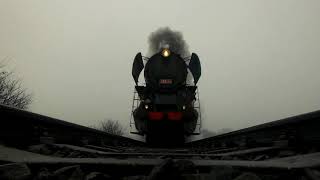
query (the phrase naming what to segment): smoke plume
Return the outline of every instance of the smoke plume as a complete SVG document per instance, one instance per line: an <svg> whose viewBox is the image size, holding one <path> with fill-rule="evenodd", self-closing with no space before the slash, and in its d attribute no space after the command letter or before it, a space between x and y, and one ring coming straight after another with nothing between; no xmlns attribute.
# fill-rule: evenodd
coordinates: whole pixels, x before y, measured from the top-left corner
<svg viewBox="0 0 320 180"><path fill-rule="evenodd" d="M160 28L154 32L151 33L148 40L149 42L149 49L148 56L151 56L159 52L163 48L168 48L172 51L176 53L181 55L183 57L190 56L187 43L185 41L181 32L172 30L168 27L163 27L165 28Z"/></svg>

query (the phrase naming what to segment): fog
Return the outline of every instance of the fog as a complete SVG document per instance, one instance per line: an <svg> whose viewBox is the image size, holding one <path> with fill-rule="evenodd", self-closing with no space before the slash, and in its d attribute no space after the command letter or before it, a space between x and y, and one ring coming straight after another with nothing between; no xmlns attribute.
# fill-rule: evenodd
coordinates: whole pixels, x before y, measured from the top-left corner
<svg viewBox="0 0 320 180"><path fill-rule="evenodd" d="M131 74L131 67L134 56L139 52L146 55L148 51L148 36L160 27L168 27L182 33L190 52L195 52L199 55L203 70L199 85L203 122L203 127L211 131L217 131L223 128L238 129L320 109L320 58L320 20L320 1L314 0L305 1L295 0L270 0L266 1L254 0L228 1L174 1L170 0L158 1L141 0L137 1L114 1L54 0L30 0L26 1L10 0L0 0L0 59L5 59L16 74L23 81L23 85L33 93L34 99L29 111L84 125L94 125L104 119L115 119L128 128L134 84Z"/></svg>

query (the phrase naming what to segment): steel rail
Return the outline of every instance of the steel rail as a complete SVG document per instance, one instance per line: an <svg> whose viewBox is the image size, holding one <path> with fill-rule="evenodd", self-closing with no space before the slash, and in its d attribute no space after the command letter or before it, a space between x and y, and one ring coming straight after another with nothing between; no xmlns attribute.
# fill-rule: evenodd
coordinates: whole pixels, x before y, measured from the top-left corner
<svg viewBox="0 0 320 180"><path fill-rule="evenodd" d="M42 141L48 141L61 143L76 144L86 144L102 146L104 145L109 146L123 146L127 147L144 146L143 142L135 140L122 136L118 136L104 132L91 128L68 122L57 119L34 113L26 111L3 105L0 105L0 115L1 119L0 124L0 141L13 145L18 145L18 146L38 143Z"/></svg>
<svg viewBox="0 0 320 180"><path fill-rule="evenodd" d="M314 146L319 147L320 143L320 133L318 129L320 126L320 110L312 112L287 118L266 123L247 128L242 129L219 135L195 141L186 143L186 146L189 147L205 149L211 149L231 147L255 147L272 146L283 143L287 143L287 145L298 146Z"/></svg>

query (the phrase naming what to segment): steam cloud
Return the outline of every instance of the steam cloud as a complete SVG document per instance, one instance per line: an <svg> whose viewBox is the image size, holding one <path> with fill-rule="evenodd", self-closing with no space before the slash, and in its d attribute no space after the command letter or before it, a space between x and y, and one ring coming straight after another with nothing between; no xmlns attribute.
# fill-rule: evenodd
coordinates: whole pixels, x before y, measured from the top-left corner
<svg viewBox="0 0 320 180"><path fill-rule="evenodd" d="M159 52L163 48L168 48L172 51L184 57L190 56L187 43L185 41L181 32L172 30L168 27L163 27L165 28L160 28L154 32L151 33L148 40L149 42L149 50L148 55L151 56Z"/></svg>

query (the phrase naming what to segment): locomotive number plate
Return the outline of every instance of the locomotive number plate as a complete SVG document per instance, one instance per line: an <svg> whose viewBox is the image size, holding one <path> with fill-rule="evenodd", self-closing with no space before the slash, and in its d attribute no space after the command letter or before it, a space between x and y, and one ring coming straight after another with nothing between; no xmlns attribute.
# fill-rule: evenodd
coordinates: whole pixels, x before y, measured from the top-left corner
<svg viewBox="0 0 320 180"><path fill-rule="evenodd" d="M172 84L172 79L160 79L160 82L158 83L163 84Z"/></svg>

